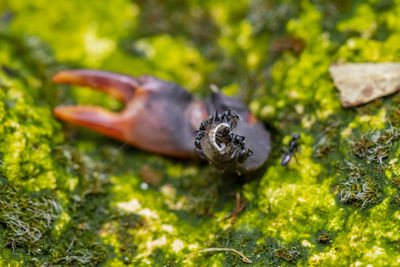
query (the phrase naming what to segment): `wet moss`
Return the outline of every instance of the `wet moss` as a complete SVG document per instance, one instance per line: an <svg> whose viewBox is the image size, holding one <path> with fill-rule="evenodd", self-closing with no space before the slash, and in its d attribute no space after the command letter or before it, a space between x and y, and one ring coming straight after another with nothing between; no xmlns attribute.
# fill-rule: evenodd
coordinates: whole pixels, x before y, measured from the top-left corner
<svg viewBox="0 0 400 267"><path fill-rule="evenodd" d="M391 180L391 184L398 189L400 189L400 181L399 177L396 177Z"/></svg>
<svg viewBox="0 0 400 267"><path fill-rule="evenodd" d="M380 131L376 130L370 131L362 135L359 140L352 141L352 147L351 147L353 154L360 158L364 158L370 161L374 161L383 166L384 162L383 161L389 157L391 153L393 147L396 143L400 136L399 130L395 127L388 125L390 126L386 129Z"/></svg>
<svg viewBox="0 0 400 267"><path fill-rule="evenodd" d="M244 266L243 258L232 252L209 252L190 255L198 250L215 247L236 249L253 261L254 266L277 265L396 265L399 260L399 193L397 178L400 174L398 138L399 116L399 95L389 96L358 108L343 109L328 73L329 64L337 61L360 62L398 61L400 27L396 22L400 12L399 1L301 1L234 1L184 1L178 8L174 1L102 1L86 3L76 0L64 2L14 0L0 5L0 120L0 185L6 189L0 196L7 208L0 215L1 264L26 265L69 265L144 266L148 265L187 266L209 265ZM256 116L266 124L273 134L273 151L265 168L245 179L224 175L197 161L181 161L146 153L88 131L57 123L50 110L56 104L93 104L116 110L122 105L100 93L80 88L54 87L50 82L50 75L62 68L98 68L136 75L150 74L179 83L199 95L209 95L209 83L214 83L226 92L243 98ZM284 167L280 167L281 151L294 133L301 133L302 139L296 158ZM247 204L233 225L225 217L234 209L236 192ZM32 217L42 235L38 240L27 232L21 236L14 223L30 230ZM35 217L30 207L39 208L41 219ZM13 221L6 215L18 210Z"/></svg>
<svg viewBox="0 0 400 267"><path fill-rule="evenodd" d="M316 237L317 241L321 244L327 245L328 244L332 243L332 240L333 238L331 233L327 231L319 231L318 233L317 231Z"/></svg>
<svg viewBox="0 0 400 267"><path fill-rule="evenodd" d="M302 257L301 253L295 248L292 248L288 249L282 246L280 246L280 247L274 250L273 254L277 259L284 260L287 262L292 263L296 263L298 259Z"/></svg>
<svg viewBox="0 0 400 267"><path fill-rule="evenodd" d="M60 207L56 198L47 192L42 192L32 195L27 194L27 193L10 186L5 185L1 187L0 200L0 204L2 208L0 214L0 222L5 228L5 232L4 236L6 240L6 245L13 250L18 247L28 248L30 250L36 250L40 249L39 242L52 229L52 225L60 211Z"/></svg>
<svg viewBox="0 0 400 267"><path fill-rule="evenodd" d="M365 171L351 163L348 163L347 169L345 172L347 177L340 183L340 187L338 197L339 201L350 204L355 204L363 208L376 204L380 201L382 195L382 191L377 183L374 179L367 175Z"/></svg>
<svg viewBox="0 0 400 267"><path fill-rule="evenodd" d="M392 199L396 206L397 205L399 208L400 206L400 195L399 194L395 194L397 195L394 195Z"/></svg>
<svg viewBox="0 0 400 267"><path fill-rule="evenodd" d="M307 258L307 253L306 249L299 244L295 242L290 244L283 244L278 238L278 240L270 238L265 239L266 249L267 256L268 254L270 258L268 263L272 265L293 265L302 259Z"/></svg>

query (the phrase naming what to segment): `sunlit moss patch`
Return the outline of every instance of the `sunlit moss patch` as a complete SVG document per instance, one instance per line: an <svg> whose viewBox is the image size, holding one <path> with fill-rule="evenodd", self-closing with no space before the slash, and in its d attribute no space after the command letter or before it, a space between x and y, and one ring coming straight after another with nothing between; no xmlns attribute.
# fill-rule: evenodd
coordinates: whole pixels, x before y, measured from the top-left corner
<svg viewBox="0 0 400 267"><path fill-rule="evenodd" d="M400 264L400 203L399 94L388 96L357 108L343 108L328 72L330 64L337 62L398 61L400 1L277 1L273 0L207 1L183 0L178 6L175 1L152 0L83 2L76 0L60 2L14 0L0 3L0 197L3 208L0 212L0 265L143 266L247 266L236 250L252 261L253 266L280 265L379 266ZM243 99L255 115L272 133L272 152L266 166L257 172L241 178L221 173L198 161L171 159L135 149L92 132L58 122L51 112L54 105L69 104L99 105L112 110L120 110L123 104L97 92L79 87L56 86L51 83L52 73L65 68L97 68L139 76L149 74L181 84L197 96L209 96L211 83L229 94ZM292 135L301 134L299 148L287 166L280 166L281 157ZM244 206L233 222L227 218L235 210L237 194Z"/></svg>

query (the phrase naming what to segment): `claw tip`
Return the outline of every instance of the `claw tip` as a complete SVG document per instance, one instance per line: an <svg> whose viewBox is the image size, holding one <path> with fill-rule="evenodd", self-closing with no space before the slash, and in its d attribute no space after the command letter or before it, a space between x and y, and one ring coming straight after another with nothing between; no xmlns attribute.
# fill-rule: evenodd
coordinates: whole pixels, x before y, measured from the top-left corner
<svg viewBox="0 0 400 267"><path fill-rule="evenodd" d="M68 71L63 71L56 73L52 78L52 82L57 83L59 83L70 82L73 77L74 76L70 75Z"/></svg>

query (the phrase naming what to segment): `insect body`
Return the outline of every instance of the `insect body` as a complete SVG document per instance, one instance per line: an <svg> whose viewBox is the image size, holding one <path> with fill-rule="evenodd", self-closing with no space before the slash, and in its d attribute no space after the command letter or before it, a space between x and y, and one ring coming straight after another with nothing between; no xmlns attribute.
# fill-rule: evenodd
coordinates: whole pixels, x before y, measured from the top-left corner
<svg viewBox="0 0 400 267"><path fill-rule="evenodd" d="M297 142L300 138L300 134L294 134L291 139L289 143L289 149L282 157L281 162L281 166L283 166L287 165L290 161L292 156L297 152L298 148L298 144Z"/></svg>
<svg viewBox="0 0 400 267"><path fill-rule="evenodd" d="M195 151L200 157L209 161L209 163L225 171L236 172L241 175L241 170L240 165L244 163L253 153L246 145L245 141L245 137L234 133L234 131L238 124L241 118L236 112L230 110L220 113L216 112L211 116L202 122L199 129L196 133L195 140Z"/></svg>
<svg viewBox="0 0 400 267"><path fill-rule="evenodd" d="M73 70L57 73L53 78L53 82L87 86L100 90L124 102L126 107L119 113L109 111L99 107L91 106L59 106L55 108L54 113L58 118L96 131L144 150L170 156L185 158L196 157L196 152L217 166L224 166L224 169L243 173L255 170L262 166L267 160L270 150L270 135L261 123L257 121L246 106L238 99L225 96L217 90L213 90L210 98L205 100L197 99L177 85L149 76L144 76L137 78L131 76L95 70ZM232 162L227 164L227 160Z"/></svg>

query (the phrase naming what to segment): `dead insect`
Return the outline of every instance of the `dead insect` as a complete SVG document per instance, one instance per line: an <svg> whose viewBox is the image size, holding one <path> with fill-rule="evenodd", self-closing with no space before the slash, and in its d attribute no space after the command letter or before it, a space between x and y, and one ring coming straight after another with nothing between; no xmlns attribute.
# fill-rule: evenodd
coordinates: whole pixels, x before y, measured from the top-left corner
<svg viewBox="0 0 400 267"><path fill-rule="evenodd" d="M300 138L300 134L294 134L291 139L289 143L289 149L282 157L281 162L281 166L283 166L287 165L290 161L292 156L297 152L298 148L298 144L297 142Z"/></svg>
<svg viewBox="0 0 400 267"><path fill-rule="evenodd" d="M184 158L195 157L195 150L202 155L206 156L216 151L204 147L202 135L215 136L214 149L222 149L223 144L229 143L230 154L234 160L234 164L224 164L224 157L213 157L213 162L224 166L229 170L240 173L256 170L264 164L268 157L270 150L270 137L269 133L240 100L226 96L214 88L210 99L206 100L197 99L177 85L149 76L144 76L137 78L126 75L94 70L71 70L58 73L53 77L53 82L88 86L102 91L126 103L124 110L119 113L111 112L102 108L93 106L60 106L55 108L54 112L57 117L68 122L92 129L103 134L145 150L165 155ZM215 114L212 121L208 120L204 121L211 114ZM195 142L195 134L200 124L200 129Z"/></svg>
<svg viewBox="0 0 400 267"><path fill-rule="evenodd" d="M200 124L199 131L196 132L195 141L195 150L200 157L207 160L212 165L224 171L235 171L240 175L242 171L240 166L254 153L246 145L245 140L245 136L235 134L236 128L240 122L241 117L235 112L230 110L220 113L216 112Z"/></svg>

